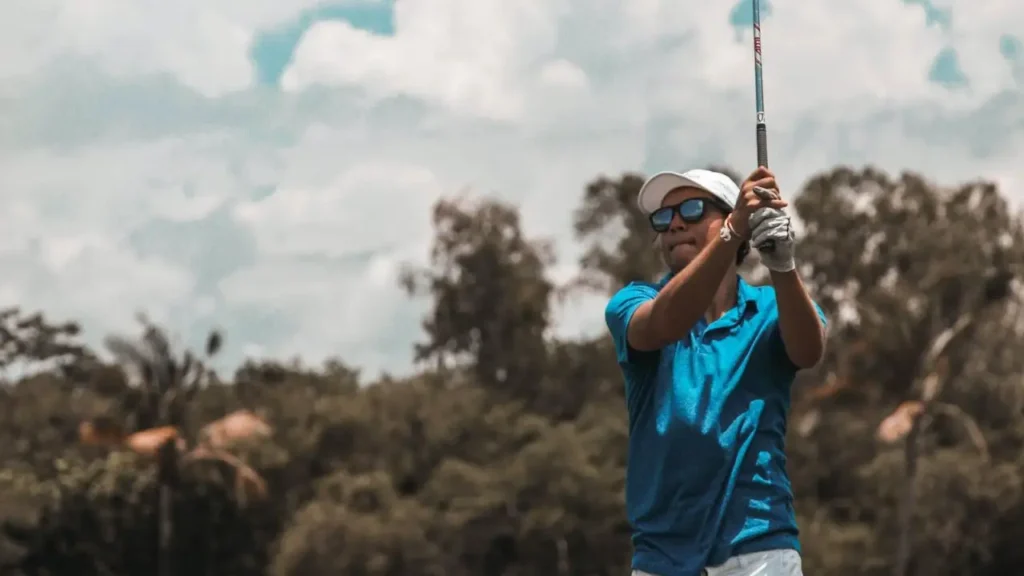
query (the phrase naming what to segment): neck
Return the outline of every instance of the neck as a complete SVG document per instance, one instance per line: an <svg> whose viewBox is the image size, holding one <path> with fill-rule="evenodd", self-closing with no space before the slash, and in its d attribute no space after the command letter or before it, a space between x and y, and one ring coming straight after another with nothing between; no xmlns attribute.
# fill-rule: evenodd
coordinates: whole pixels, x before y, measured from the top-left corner
<svg viewBox="0 0 1024 576"><path fill-rule="evenodd" d="M737 301L737 296L738 282L736 274L730 271L720 285L706 313L706 320L710 323L720 318L736 305Z"/></svg>

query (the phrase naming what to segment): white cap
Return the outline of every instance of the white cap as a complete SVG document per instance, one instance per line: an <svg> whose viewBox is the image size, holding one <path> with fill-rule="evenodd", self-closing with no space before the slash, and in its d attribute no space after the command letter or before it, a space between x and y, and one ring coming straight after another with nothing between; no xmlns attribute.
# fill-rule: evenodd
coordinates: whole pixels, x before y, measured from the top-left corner
<svg viewBox="0 0 1024 576"><path fill-rule="evenodd" d="M656 174L647 180L642 187L638 196L638 204L641 211L645 214L650 214L659 209L666 195L673 190L682 187L691 187L704 190L727 205L730 210L734 209L740 193L740 189L734 181L725 174L703 169L692 169L682 173L667 171Z"/></svg>

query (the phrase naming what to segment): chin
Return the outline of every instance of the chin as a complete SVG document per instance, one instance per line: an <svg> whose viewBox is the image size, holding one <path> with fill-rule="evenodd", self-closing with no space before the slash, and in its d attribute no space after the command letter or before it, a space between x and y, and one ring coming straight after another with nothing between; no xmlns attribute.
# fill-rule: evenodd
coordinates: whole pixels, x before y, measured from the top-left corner
<svg viewBox="0 0 1024 576"><path fill-rule="evenodd" d="M700 252L700 248L698 246L691 244L678 245L670 251L670 260L681 268L694 260Z"/></svg>
<svg viewBox="0 0 1024 576"><path fill-rule="evenodd" d="M684 268L691 263L694 257L673 254L670 260L670 264L672 269L676 271L680 270Z"/></svg>

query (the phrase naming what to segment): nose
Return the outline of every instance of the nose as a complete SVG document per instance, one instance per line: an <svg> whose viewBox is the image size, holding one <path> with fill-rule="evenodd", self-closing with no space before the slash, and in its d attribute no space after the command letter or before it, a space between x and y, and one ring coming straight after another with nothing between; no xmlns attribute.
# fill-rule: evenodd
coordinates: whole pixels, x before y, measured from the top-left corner
<svg viewBox="0 0 1024 576"><path fill-rule="evenodd" d="M673 215L671 220L669 230L678 230L685 231L687 227L687 223L683 219L677 210L673 212Z"/></svg>

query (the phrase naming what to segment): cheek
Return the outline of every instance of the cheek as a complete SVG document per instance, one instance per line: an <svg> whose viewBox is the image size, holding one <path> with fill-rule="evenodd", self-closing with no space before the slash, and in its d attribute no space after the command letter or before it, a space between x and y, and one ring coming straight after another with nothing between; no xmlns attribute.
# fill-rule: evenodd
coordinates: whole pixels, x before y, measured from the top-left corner
<svg viewBox="0 0 1024 576"><path fill-rule="evenodd" d="M714 238L718 237L720 229L720 222L716 221L709 221L701 224L699 231L698 236L704 239L705 244L714 240Z"/></svg>
<svg viewBox="0 0 1024 576"><path fill-rule="evenodd" d="M723 223L720 221L716 221L708 225L707 236L708 241L710 241L714 238L718 237Z"/></svg>

